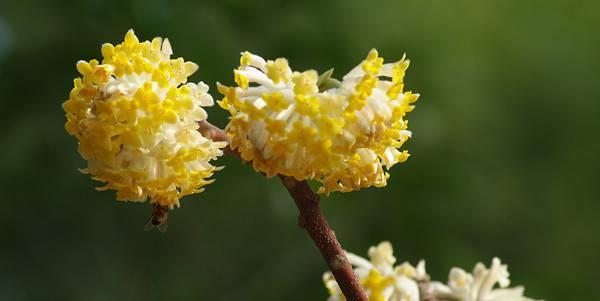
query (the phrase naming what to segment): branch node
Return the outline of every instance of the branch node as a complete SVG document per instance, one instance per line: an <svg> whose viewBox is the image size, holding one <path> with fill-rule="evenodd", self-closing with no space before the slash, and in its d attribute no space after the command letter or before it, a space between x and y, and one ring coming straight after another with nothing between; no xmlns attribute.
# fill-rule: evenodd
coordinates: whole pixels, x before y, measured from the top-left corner
<svg viewBox="0 0 600 301"><path fill-rule="evenodd" d="M342 269L346 267L347 259L343 254L336 254L332 260L331 261L330 266L334 269L338 270Z"/></svg>

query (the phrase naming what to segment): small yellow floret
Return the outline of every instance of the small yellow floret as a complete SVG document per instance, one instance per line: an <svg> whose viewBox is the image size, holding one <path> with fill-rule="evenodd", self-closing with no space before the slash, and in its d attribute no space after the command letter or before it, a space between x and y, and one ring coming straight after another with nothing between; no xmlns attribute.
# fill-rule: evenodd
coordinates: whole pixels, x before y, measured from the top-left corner
<svg viewBox="0 0 600 301"><path fill-rule="evenodd" d="M392 277L383 277L375 268L369 271L367 278L362 281L363 287L370 292L369 295L369 301L386 301L383 294L383 290L394 283L395 279Z"/></svg>
<svg viewBox="0 0 600 301"><path fill-rule="evenodd" d="M290 69L287 60L283 58L279 58L274 61L268 61L266 65L267 71L267 76L276 84L282 81L286 82L289 81L290 75Z"/></svg>

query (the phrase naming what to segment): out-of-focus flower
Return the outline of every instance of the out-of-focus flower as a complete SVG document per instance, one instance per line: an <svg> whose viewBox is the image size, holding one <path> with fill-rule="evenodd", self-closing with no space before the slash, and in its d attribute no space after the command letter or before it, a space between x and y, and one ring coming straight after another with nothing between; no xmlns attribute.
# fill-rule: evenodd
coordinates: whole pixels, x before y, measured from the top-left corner
<svg viewBox="0 0 600 301"><path fill-rule="evenodd" d="M411 111L419 95L403 91L404 85L403 79L410 62L404 58L395 63L384 64L376 50L371 50L366 59L344 77L339 86L320 91L319 77L316 71L295 72L291 70L286 59L266 60L259 56L246 52L242 54L239 68L234 71L236 87L218 86L219 90L225 97L218 103L232 114L227 130L232 148L237 149L244 160L251 161L255 169L269 176L280 175L292 176L298 180L314 179L324 184L318 191L325 194L334 191L350 191L372 186L385 186L388 175L382 168L388 169L396 163L405 161L408 157L408 152L397 150L412 135L407 129L408 123L404 118L406 113Z"/></svg>
<svg viewBox="0 0 600 301"><path fill-rule="evenodd" d="M155 38L151 41L140 42L131 29L125 36L124 42L118 45L104 44L101 49L103 60L79 61L76 66L81 76L76 78L69 98L63 105L67 120L64 128L79 140L78 149L83 158L88 161L88 167L81 172L92 174L93 179L107 183L98 190L116 189L118 200L143 201L150 197L153 202L167 207L179 206L179 199L186 195L201 192L203 186L211 182L208 178L217 170L210 162L222 154L221 150L226 144L222 142L214 142L198 133L198 122L207 119L207 113L200 107L213 105L213 99L207 92L209 87L203 83L187 83L187 78L199 68L195 63L185 61L181 58L171 59L172 49L168 39Z"/></svg>
<svg viewBox="0 0 600 301"><path fill-rule="evenodd" d="M351 253L346 252L349 261L355 267L354 271L369 297L369 301L419 301L419 290L418 281L426 279L428 277L425 271L425 261L420 261L416 267L406 262L398 266L394 266L396 259L393 255L393 250L390 242L384 241L377 246L371 247L368 252L370 260L361 257ZM324 283L330 294L328 301L339 301L346 300L341 291L331 272L326 272L323 276Z"/></svg>
<svg viewBox="0 0 600 301"><path fill-rule="evenodd" d="M384 241L368 250L369 260L348 252L346 254L349 261L354 267L354 271L369 297L369 301L417 301L421 300L470 301L534 301L523 296L523 287L508 288L510 283L506 264L502 265L498 258L493 259L491 267L487 269L483 264L478 263L471 274L459 268L451 268L448 285L435 281L431 282L425 270L425 263L422 259L415 267L406 262L394 267L396 259L393 255L393 250L390 242ZM328 301L342 301L346 300L341 291L331 272L326 272L323 276L323 281L330 294ZM495 284L499 284L500 289L494 289Z"/></svg>
<svg viewBox="0 0 600 301"><path fill-rule="evenodd" d="M438 298L461 301L533 301L523 296L524 288L520 287L508 288L510 283L507 265L502 265L499 258L493 258L492 263L489 269L485 267L482 263L477 263L474 268L472 274L456 267L451 269L447 286L439 282L432 282L429 287L429 293ZM500 288L494 288L497 283Z"/></svg>

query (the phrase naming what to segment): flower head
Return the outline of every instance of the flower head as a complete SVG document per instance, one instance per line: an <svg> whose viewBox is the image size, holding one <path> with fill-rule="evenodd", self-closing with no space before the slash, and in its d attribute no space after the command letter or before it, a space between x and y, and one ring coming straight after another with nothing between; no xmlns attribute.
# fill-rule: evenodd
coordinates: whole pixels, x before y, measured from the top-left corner
<svg viewBox="0 0 600 301"><path fill-rule="evenodd" d="M477 263L474 268L472 273L468 273L462 269L456 267L451 269L447 286L439 282L432 282L430 286L430 293L434 296L441 298L447 298L452 300L465 301L533 301L523 296L524 288L520 287L508 288L510 284L509 275L507 265L502 264L499 258L493 258L492 263L489 269L485 267L482 263ZM494 288L497 283L500 288Z"/></svg>
<svg viewBox="0 0 600 301"><path fill-rule="evenodd" d="M117 191L117 200L143 201L150 197L153 202L167 207L179 206L179 199L183 196L203 191L203 186L213 181L208 179L217 168L209 162L222 154L223 142L215 142L202 136L198 131L198 122L206 119L207 113L200 107L213 105L213 99L207 92L209 87L203 83L187 83L187 78L199 68L195 63L185 61L181 58L171 59L172 49L168 39L155 38L151 41L140 42L131 29L125 36L124 42L118 45L104 44L101 49L103 60L79 61L76 66L81 76L75 79L69 98L63 105L67 120L65 127L68 133L79 139L78 149L83 158L88 161L88 167L81 172L92 174L93 179L107 183L98 190L112 189Z"/></svg>
<svg viewBox="0 0 600 301"><path fill-rule="evenodd" d="M471 274L459 268L451 268L448 285L435 281L431 281L425 270L425 263L422 259L416 267L407 262L394 266L396 259L393 255L393 249L389 242L385 241L368 249L369 260L348 252L346 254L349 261L354 267L354 271L371 301L411 301L430 300L469 301L534 301L523 296L523 287L508 288L510 282L508 276L507 266L502 264L498 258L493 258L492 265L488 270L483 264L478 263ZM323 281L330 294L328 301L341 301L345 299L331 272L326 272L323 276ZM496 284L500 285L501 289L493 289Z"/></svg>
<svg viewBox="0 0 600 301"><path fill-rule="evenodd" d="M405 161L408 157L408 152L398 150L411 135L407 128L408 124L404 117L406 113L411 111L419 95L403 91L404 85L403 79L410 62L404 58L395 63L383 64L383 59L379 57L376 50L372 50L364 61L345 76L339 86L321 91L319 74L313 70L302 72L292 71L286 59L267 60L246 51L242 54L239 68L234 71L236 87L219 86L219 91L225 96L219 104L233 115L227 129L232 148L237 149L244 160L252 161L254 168L271 176L278 174L294 177L298 180L314 179L324 184L318 192L349 191L372 186L385 186L388 175L382 168L388 169L396 163Z"/></svg>

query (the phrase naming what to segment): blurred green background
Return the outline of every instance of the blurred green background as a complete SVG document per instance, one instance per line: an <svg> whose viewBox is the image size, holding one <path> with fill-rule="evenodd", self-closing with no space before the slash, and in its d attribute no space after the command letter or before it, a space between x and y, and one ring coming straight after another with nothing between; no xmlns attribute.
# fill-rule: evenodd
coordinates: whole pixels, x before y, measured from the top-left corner
<svg viewBox="0 0 600 301"><path fill-rule="evenodd" d="M344 248L364 256L368 247L382 240L392 240L398 261L426 259L432 278L446 281L449 268L456 265L469 270L478 260L488 264L495 255L508 262L514 284L526 286L526 295L547 300L599 300L597 285L600 249L599 133L600 127L600 22L598 1L454 1L432 0L259 2L224 0L211 2L152 0L112 1L91 0L69 1L4 0L0 4L0 171L0 300L326 300L320 274L327 269L305 232L296 226L296 207L277 179L266 179L231 158L222 158L219 163L227 167L205 193L184 199L182 208L170 213L168 233L142 231L150 212L150 205L114 202L114 192L94 192L95 182L76 170L86 164L76 152L76 141L63 130L64 116L61 104L68 96L76 73L76 60L98 58L102 42L120 43L127 29L134 28L141 40L163 35L171 40L176 55L198 63L201 69L191 79L206 81L217 98L215 82L233 83L232 69L238 65L240 51L249 50L268 58L287 57L296 70L336 68L338 78L359 62L375 46L388 61L398 60L405 51L413 62L407 76L407 88L422 94L415 111L408 116L415 137L405 145L412 155L408 162L394 167L388 187L344 194L335 193L322 204ZM227 121L223 109L209 108L210 120L223 127Z"/></svg>

